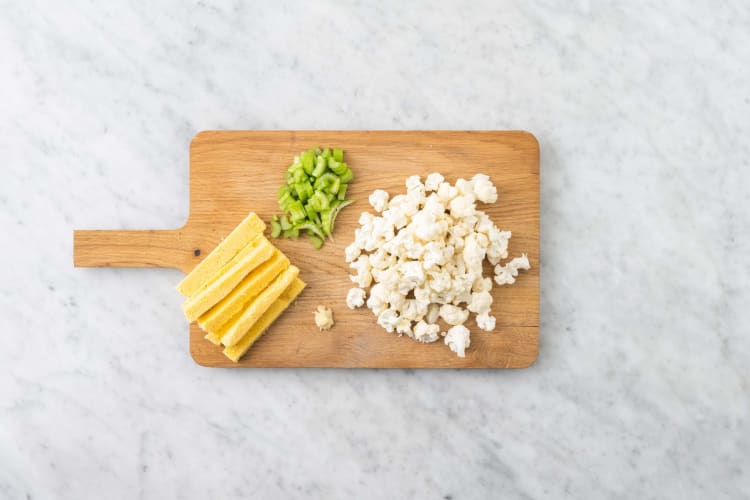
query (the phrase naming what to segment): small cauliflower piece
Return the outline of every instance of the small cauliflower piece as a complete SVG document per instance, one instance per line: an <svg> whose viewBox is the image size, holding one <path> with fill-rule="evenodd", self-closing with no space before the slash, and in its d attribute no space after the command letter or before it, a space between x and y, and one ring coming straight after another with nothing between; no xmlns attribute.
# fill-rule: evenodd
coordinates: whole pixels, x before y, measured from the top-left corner
<svg viewBox="0 0 750 500"><path fill-rule="evenodd" d="M400 335L406 334L406 335L414 339L414 335L412 329L412 323L409 319L401 317L397 322L395 326L396 333Z"/></svg>
<svg viewBox="0 0 750 500"><path fill-rule="evenodd" d="M485 292L490 292L492 289L492 278L488 277L483 277L475 280L472 286L472 292L476 293Z"/></svg>
<svg viewBox="0 0 750 500"><path fill-rule="evenodd" d="M430 324L434 324L438 321L439 317L440 309L440 305L436 303L430 303L427 310L425 317L426 322Z"/></svg>
<svg viewBox="0 0 750 500"><path fill-rule="evenodd" d="M388 292L381 282L371 287L370 291L370 295L366 302L367 307L377 316L379 315L388 308Z"/></svg>
<svg viewBox="0 0 750 500"><path fill-rule="evenodd" d="M430 343L438 340L440 327L436 324L429 324L424 321L420 321L414 326L413 330L414 338L420 342L425 343Z"/></svg>
<svg viewBox="0 0 750 500"><path fill-rule="evenodd" d="M389 194L387 191L381 189L377 189L371 193L368 199L370 204L376 212L381 213L388 206Z"/></svg>
<svg viewBox="0 0 750 500"><path fill-rule="evenodd" d="M511 238L511 232L507 231L500 231L493 225L488 236L489 240L489 245L487 251L487 259L493 266L499 263L500 260L507 258L508 252L507 253L509 239Z"/></svg>
<svg viewBox="0 0 750 500"><path fill-rule="evenodd" d="M444 180L444 176L439 173L431 173L426 177L425 184L425 188L427 192L433 191L437 191L440 185Z"/></svg>
<svg viewBox="0 0 750 500"><path fill-rule="evenodd" d="M395 329L398 323L399 319L398 312L392 309L386 309L378 315L377 322L380 326L384 328L387 332L392 333Z"/></svg>
<svg viewBox="0 0 750 500"><path fill-rule="evenodd" d="M456 353L458 357L465 358L465 351L470 345L470 331L464 325L456 325L449 329L444 338L444 342L452 351Z"/></svg>
<svg viewBox="0 0 750 500"><path fill-rule="evenodd" d="M314 311L314 320L316 325L321 331L325 330L329 330L334 324L333 315L332 311L329 307L322 305L318 305L316 311Z"/></svg>
<svg viewBox="0 0 750 500"><path fill-rule="evenodd" d="M472 178L473 190L475 195L478 200L484 203L493 203L497 201L497 189L486 174L477 174Z"/></svg>
<svg viewBox="0 0 750 500"><path fill-rule="evenodd" d="M371 268L368 255L360 255L355 261L350 264L350 268L355 269L358 274L350 276L350 279L361 288L365 288L369 287L372 281Z"/></svg>
<svg viewBox="0 0 750 500"><path fill-rule="evenodd" d="M471 293L471 301L466 309L476 314L481 314L488 313L490 309L493 299L489 292L481 292L477 293Z"/></svg>
<svg viewBox="0 0 750 500"><path fill-rule="evenodd" d="M440 317L447 323L451 325L458 325L463 323L467 320L469 315L469 311L457 306L450 304L445 304L440 307Z"/></svg>
<svg viewBox="0 0 750 500"><path fill-rule="evenodd" d="M414 175L407 178L405 184L408 192L424 190L424 186L421 181L420 175Z"/></svg>
<svg viewBox="0 0 750 500"><path fill-rule="evenodd" d="M345 249L345 259L347 263L351 263L359 257L361 253L361 250L356 241L348 245Z"/></svg>
<svg viewBox="0 0 750 500"><path fill-rule="evenodd" d="M495 317L490 315L486 312L476 316L476 320L477 326L481 329L485 331L493 331L495 327L496 319Z"/></svg>
<svg viewBox="0 0 750 500"><path fill-rule="evenodd" d="M447 204L458 195L458 190L453 186L446 182L442 182L439 186L437 190L437 195L441 202Z"/></svg>
<svg viewBox="0 0 750 500"><path fill-rule="evenodd" d="M351 309L355 309L360 307L364 305L366 296L366 293L364 289L354 287L349 290L346 297L346 305Z"/></svg>
<svg viewBox="0 0 750 500"><path fill-rule="evenodd" d="M449 205L450 209L450 213L452 217L456 218L465 217L472 215L474 208L474 200L468 196L462 195L451 200Z"/></svg>
<svg viewBox="0 0 750 500"><path fill-rule="evenodd" d="M503 266L497 265L494 270L495 274L495 281L498 285L513 284L517 275L518 275L519 270L527 270L531 268L526 254L522 254L522 256L513 259Z"/></svg>

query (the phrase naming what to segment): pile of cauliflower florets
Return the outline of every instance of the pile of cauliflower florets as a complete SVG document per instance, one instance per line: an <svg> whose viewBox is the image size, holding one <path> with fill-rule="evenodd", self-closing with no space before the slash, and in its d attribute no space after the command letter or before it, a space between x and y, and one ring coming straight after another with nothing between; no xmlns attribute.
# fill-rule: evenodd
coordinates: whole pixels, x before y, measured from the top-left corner
<svg viewBox="0 0 750 500"><path fill-rule="evenodd" d="M431 173L423 183L418 175L406 179L407 192L390 198L385 190L375 190L368 200L379 216L366 212L361 213L354 241L345 250L346 260L357 273L349 277L358 286L349 290L345 303L352 309L366 305L377 317L377 323L389 332L404 334L420 342L433 342L443 336L445 344L460 357L465 357L465 350L470 344L470 331L463 325L471 312L475 313L477 326L484 331L494 331L496 319L491 313L493 279L483 276L482 262L486 258L494 267L494 280L498 285L513 284L520 269L530 269L530 264L525 254L500 266L500 261L508 256L507 250L511 232L498 230L485 212L476 208L477 202L494 203L497 199L497 191L487 175L477 174L471 180L459 179L451 186L440 173ZM451 327L440 334L439 318Z"/></svg>

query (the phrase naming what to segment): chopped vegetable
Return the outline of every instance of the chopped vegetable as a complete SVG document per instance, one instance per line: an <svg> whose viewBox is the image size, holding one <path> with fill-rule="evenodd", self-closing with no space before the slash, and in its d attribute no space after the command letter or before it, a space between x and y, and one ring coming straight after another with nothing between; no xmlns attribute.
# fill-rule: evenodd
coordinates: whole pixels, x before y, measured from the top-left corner
<svg viewBox="0 0 750 500"><path fill-rule="evenodd" d="M335 219L340 210L352 203L346 196L348 184L355 176L344 160L344 150L337 148L322 148L316 147L300 153L294 160L293 164L288 167L285 174L286 183L280 187L277 193L278 204L283 214L274 216L271 225L271 237L297 238L302 231L307 234L316 250L321 248L326 238L332 239Z"/></svg>

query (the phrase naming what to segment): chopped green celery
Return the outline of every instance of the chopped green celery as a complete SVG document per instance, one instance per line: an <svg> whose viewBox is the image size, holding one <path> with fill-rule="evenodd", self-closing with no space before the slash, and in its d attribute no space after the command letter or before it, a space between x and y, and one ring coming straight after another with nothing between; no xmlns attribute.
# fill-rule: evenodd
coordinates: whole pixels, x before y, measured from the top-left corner
<svg viewBox="0 0 750 500"><path fill-rule="evenodd" d="M281 226L278 220L274 220L272 221L271 222L271 236L275 238L276 238L280 235L281 231Z"/></svg>
<svg viewBox="0 0 750 500"><path fill-rule="evenodd" d="M329 157L327 161L327 165L329 169L335 173L336 173L336 170L340 170L340 168L341 162L336 161L333 157Z"/></svg>
<svg viewBox="0 0 750 500"><path fill-rule="evenodd" d="M301 154L302 167L307 175L311 174L313 170L314 159L315 159L313 151L306 151Z"/></svg>
<svg viewBox="0 0 750 500"><path fill-rule="evenodd" d="M299 229L295 228L290 228L290 229L283 231L282 235L286 238L297 238L299 235Z"/></svg>
<svg viewBox="0 0 750 500"><path fill-rule="evenodd" d="M321 238L324 238L324 234L318 226L310 222L306 222L295 226L294 227L299 230L306 230L308 233Z"/></svg>
<svg viewBox="0 0 750 500"><path fill-rule="evenodd" d="M298 199L303 202L310 198L313 195L314 191L313 187L308 180L304 182L294 184L293 186L294 190L297 194Z"/></svg>
<svg viewBox="0 0 750 500"><path fill-rule="evenodd" d="M329 171L317 179L314 186L316 190L321 190L327 192L331 192L335 193L339 190L340 182L339 177Z"/></svg>
<svg viewBox="0 0 750 500"><path fill-rule="evenodd" d="M279 206L284 214L281 218L274 217L271 223L271 236L297 237L300 231L307 233L316 248L320 248L326 237L332 238L335 218L341 209L352 202L346 200L347 184L355 177L344 160L344 151L339 148L322 148L315 146L294 157L293 163L289 165L285 174L286 183L279 188L277 195Z"/></svg>
<svg viewBox="0 0 750 500"><path fill-rule="evenodd" d="M312 244L315 249L319 249L323 246L324 240L324 239L314 235L310 235L309 238Z"/></svg>
<svg viewBox="0 0 750 500"><path fill-rule="evenodd" d="M329 208L329 201L325 194L320 191L316 191L310 199L311 205L317 212L319 212L328 208Z"/></svg>
<svg viewBox="0 0 750 500"><path fill-rule="evenodd" d="M344 208L354 202L351 200L346 200L338 203L333 207L331 209L327 218L327 225L324 225L323 230L325 232L330 236L332 236L335 220L339 212Z"/></svg>
<svg viewBox="0 0 750 500"><path fill-rule="evenodd" d="M281 210L287 212L290 204L295 201L291 193L289 192L285 192L278 200L278 204Z"/></svg>
<svg viewBox="0 0 750 500"><path fill-rule="evenodd" d="M327 165L326 164L325 159L321 161L321 157L318 157L318 159L316 162L315 168L313 170L311 175L316 178L321 176L325 173Z"/></svg>
<svg viewBox="0 0 750 500"><path fill-rule="evenodd" d="M300 201L296 200L289 204L289 212L291 223L295 224L305 219L307 215Z"/></svg>
<svg viewBox="0 0 750 500"><path fill-rule="evenodd" d="M346 167L345 171L341 174L340 175L340 181L345 184L348 184L354 177L352 170L347 167Z"/></svg>

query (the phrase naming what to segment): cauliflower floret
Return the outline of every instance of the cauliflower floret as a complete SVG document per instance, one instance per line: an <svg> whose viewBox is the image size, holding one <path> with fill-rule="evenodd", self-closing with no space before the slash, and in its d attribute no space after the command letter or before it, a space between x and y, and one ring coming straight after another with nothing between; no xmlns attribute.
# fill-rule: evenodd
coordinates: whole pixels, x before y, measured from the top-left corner
<svg viewBox="0 0 750 500"><path fill-rule="evenodd" d="M389 293L388 299L389 307L396 310L402 310L405 302L407 300L405 296L397 291L393 291Z"/></svg>
<svg viewBox="0 0 750 500"><path fill-rule="evenodd" d="M368 212L362 212L359 217L358 222L361 226L367 226L372 224L375 217L374 215Z"/></svg>
<svg viewBox="0 0 750 500"><path fill-rule="evenodd" d="M423 343L430 343L438 340L440 327L436 324L429 324L424 321L419 321L414 327L413 331L415 339Z"/></svg>
<svg viewBox="0 0 750 500"><path fill-rule="evenodd" d="M440 309L440 305L436 303L430 303L424 318L427 323L433 324L437 322L439 318Z"/></svg>
<svg viewBox="0 0 750 500"><path fill-rule="evenodd" d="M465 349L470 346L470 332L464 325L456 325L449 329L444 339L445 344L448 345L451 350L456 353L458 357L465 358Z"/></svg>
<svg viewBox="0 0 750 500"><path fill-rule="evenodd" d="M360 255L355 261L350 264L350 268L355 269L357 273L356 276L353 275L349 278L361 288L365 288L369 287L372 281L371 268L368 255Z"/></svg>
<svg viewBox="0 0 750 500"><path fill-rule="evenodd" d="M425 274L420 262L416 261L411 261L405 263L400 266L401 276L401 281L398 289L400 293L405 294L414 288L422 284L425 280Z"/></svg>
<svg viewBox="0 0 750 500"><path fill-rule="evenodd" d="M463 323L467 320L469 315L469 311L451 304L445 304L440 307L440 317L447 323L451 325L458 325Z"/></svg>
<svg viewBox="0 0 750 500"><path fill-rule="evenodd" d="M450 213L452 217L456 218L463 217L467 217L473 214L475 208L474 204L474 200L470 197L465 195L461 195L451 200L449 205L450 209Z"/></svg>
<svg viewBox="0 0 750 500"><path fill-rule="evenodd" d="M424 189L424 185L422 184L421 179L419 175L414 175L407 178L405 183L407 190L407 192L411 192L417 190Z"/></svg>
<svg viewBox="0 0 750 500"><path fill-rule="evenodd" d="M444 265L454 256L454 247L446 245L443 241L433 241L424 246L424 253L422 258L424 270L430 270Z"/></svg>
<svg viewBox="0 0 750 500"><path fill-rule="evenodd" d="M484 203L494 203L497 199L497 189L486 174L477 174L472 178L473 192L478 200Z"/></svg>
<svg viewBox="0 0 750 500"><path fill-rule="evenodd" d="M487 251L487 258L490 264L494 265L498 264L500 260L507 258L508 241L511 236L511 231L501 231L493 226L488 236L489 240L489 245Z"/></svg>
<svg viewBox="0 0 750 500"><path fill-rule="evenodd" d="M383 311L388 308L388 290L381 282L372 286L370 290L370 295L366 303L368 308L377 316Z"/></svg>
<svg viewBox="0 0 750 500"><path fill-rule="evenodd" d="M487 278L481 277L482 278L477 278L474 282L472 286L472 292L478 293L481 292L490 292L492 289L492 278L486 277Z"/></svg>
<svg viewBox="0 0 750 500"><path fill-rule="evenodd" d="M426 178L425 183L425 187L426 191L437 191L440 185L444 181L444 177L439 173L430 173Z"/></svg>
<svg viewBox="0 0 750 500"><path fill-rule="evenodd" d="M368 199L370 204L376 212L380 213L388 206L389 193L381 189L377 189L371 193Z"/></svg>
<svg viewBox="0 0 750 500"><path fill-rule="evenodd" d="M333 314L331 309L323 305L318 305L316 311L314 311L314 320L316 325L321 331L330 329L334 325Z"/></svg>
<svg viewBox="0 0 750 500"><path fill-rule="evenodd" d="M383 270L379 274L379 283L381 284L389 290L393 290L397 288L399 283L401 279L401 275L398 268L396 266Z"/></svg>
<svg viewBox="0 0 750 500"><path fill-rule="evenodd" d="M424 252L425 248L422 244L417 242L411 237L407 237L403 239L402 244L401 251L407 258L416 260L421 258Z"/></svg>
<svg viewBox="0 0 750 500"><path fill-rule="evenodd" d="M471 300L468 306L468 310L476 314L481 314L489 312L493 299L489 292L481 292L477 293L471 293Z"/></svg>
<svg viewBox="0 0 750 500"><path fill-rule="evenodd" d="M476 210L475 215L477 219L474 229L476 232L481 233L485 235L489 238L491 230L495 227L488 215L484 211Z"/></svg>
<svg viewBox="0 0 750 500"><path fill-rule="evenodd" d="M462 178L460 178L456 181L455 186L460 196L470 199L473 204L475 202L475 198L473 182Z"/></svg>
<svg viewBox="0 0 750 500"><path fill-rule="evenodd" d="M360 248L355 241L349 245L345 249L345 259L347 263L351 263L359 257L361 253L361 249Z"/></svg>
<svg viewBox="0 0 750 500"><path fill-rule="evenodd" d="M446 270L438 270L431 272L427 273L427 277L429 280L429 287L436 292L440 292L448 290L452 287L452 283L451 276Z"/></svg>
<svg viewBox="0 0 750 500"><path fill-rule="evenodd" d="M384 217L376 217L373 221L373 228L372 235L376 240L381 241L388 241L394 238L395 234L393 224Z"/></svg>
<svg viewBox="0 0 750 500"><path fill-rule="evenodd" d="M346 297L346 305L351 309L355 309L360 307L364 305L366 294L365 290L358 288L354 287L349 290Z"/></svg>
<svg viewBox="0 0 750 500"><path fill-rule="evenodd" d="M522 257L516 257L503 266L497 265L494 270L495 272L495 281L498 285L513 284L517 275L519 270L527 270L531 268L526 254L522 254Z"/></svg>
<svg viewBox="0 0 750 500"><path fill-rule="evenodd" d="M481 329L485 331L493 331L495 327L496 319L494 316L491 316L487 313L486 313L476 315L476 320L477 326Z"/></svg>
<svg viewBox="0 0 750 500"><path fill-rule="evenodd" d="M397 322L395 328L396 332L400 335L405 334L410 337L414 339L414 335L412 331L412 322L408 319L401 317Z"/></svg>
<svg viewBox="0 0 750 500"><path fill-rule="evenodd" d="M374 269L382 270L393 266L396 262L396 257L388 252L382 248L380 248L370 255L369 258L370 266Z"/></svg>
<svg viewBox="0 0 750 500"><path fill-rule="evenodd" d="M448 223L432 212L425 210L420 210L412 219L412 224L414 227L414 233L416 237L424 241L429 241L442 240L448 230Z"/></svg>
<svg viewBox="0 0 750 500"><path fill-rule="evenodd" d="M462 257L466 267L471 273L477 276L481 276L482 272L482 262L485 257L488 243L486 236L480 233L471 233L464 238L464 247L462 253Z"/></svg>
<svg viewBox="0 0 750 500"><path fill-rule="evenodd" d="M419 320L423 317L427 310L428 303L414 299L406 299L403 304L401 308L401 313L402 317L415 321Z"/></svg>
<svg viewBox="0 0 750 500"><path fill-rule="evenodd" d="M407 217L403 212L403 211L396 207L392 207L394 208L389 208L383 211L383 217L387 219L396 229L400 229L407 225L409 221Z"/></svg>
<svg viewBox="0 0 750 500"><path fill-rule="evenodd" d="M386 309L379 314L376 322L388 332L392 333L395 329L398 322L399 318L398 312L392 309Z"/></svg>
<svg viewBox="0 0 750 500"><path fill-rule="evenodd" d="M446 182L441 182L437 190L437 195L441 202L447 205L448 203L458 195L458 190L453 186Z"/></svg>

